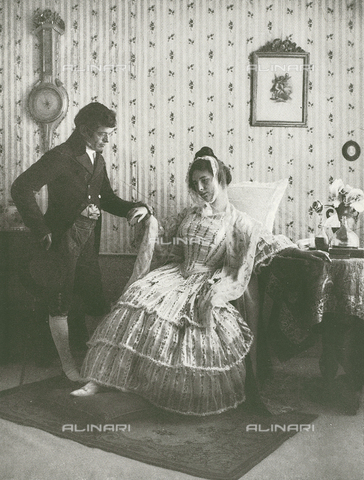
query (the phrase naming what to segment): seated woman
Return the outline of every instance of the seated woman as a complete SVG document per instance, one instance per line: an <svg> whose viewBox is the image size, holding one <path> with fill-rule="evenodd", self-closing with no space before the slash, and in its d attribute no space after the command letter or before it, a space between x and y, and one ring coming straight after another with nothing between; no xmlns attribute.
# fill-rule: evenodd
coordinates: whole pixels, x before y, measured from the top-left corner
<svg viewBox="0 0 364 480"><path fill-rule="evenodd" d="M216 414L237 406L245 400L245 358L252 344L253 336L245 320L230 301L240 297L248 285L253 269L269 261L276 253L293 254L322 261L323 252L308 253L298 250L288 238L267 233L260 222L255 221L245 213L238 211L228 201L227 186L231 181L230 171L214 154L210 148L204 147L196 154L187 176L189 190L196 205L183 211L178 217L175 243L181 250L182 255L131 284L120 298L113 310L98 327L89 343L89 348L80 374L90 381L82 388L71 393L75 396L95 395L102 387L111 387L141 395L155 405L174 412L196 415Z"/></svg>

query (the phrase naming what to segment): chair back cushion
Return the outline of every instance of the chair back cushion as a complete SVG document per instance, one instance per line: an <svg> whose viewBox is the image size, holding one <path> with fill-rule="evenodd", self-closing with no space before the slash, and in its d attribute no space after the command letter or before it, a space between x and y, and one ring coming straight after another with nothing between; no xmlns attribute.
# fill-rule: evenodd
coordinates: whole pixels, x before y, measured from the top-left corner
<svg viewBox="0 0 364 480"><path fill-rule="evenodd" d="M235 184L230 184L228 188L228 194L230 202L239 210L245 212L253 218L261 222L272 233L276 213L282 198L288 185L288 179L283 179L278 181L269 183L265 183L245 181Z"/></svg>

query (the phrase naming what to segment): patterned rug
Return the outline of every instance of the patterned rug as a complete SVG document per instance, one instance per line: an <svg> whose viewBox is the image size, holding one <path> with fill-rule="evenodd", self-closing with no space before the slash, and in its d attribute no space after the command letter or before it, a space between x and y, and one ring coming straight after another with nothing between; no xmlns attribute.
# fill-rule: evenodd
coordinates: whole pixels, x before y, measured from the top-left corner
<svg viewBox="0 0 364 480"><path fill-rule="evenodd" d="M276 415L265 413L257 414L243 406L223 414L204 417L194 417L167 413L154 407L138 396L109 390L91 397L75 398L68 395L76 386L63 377L55 377L43 381L29 384L0 392L0 417L16 423L41 429L56 436L72 440L87 446L97 448L149 464L207 479L218 480L237 480L291 437L298 431L309 431L312 427L311 423L318 415L293 412Z"/></svg>

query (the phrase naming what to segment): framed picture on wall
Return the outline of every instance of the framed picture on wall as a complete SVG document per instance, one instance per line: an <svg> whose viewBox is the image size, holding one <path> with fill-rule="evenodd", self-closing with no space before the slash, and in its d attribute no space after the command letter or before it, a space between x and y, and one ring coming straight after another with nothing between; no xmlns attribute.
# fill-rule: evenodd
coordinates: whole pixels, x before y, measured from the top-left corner
<svg viewBox="0 0 364 480"><path fill-rule="evenodd" d="M308 73L310 69L309 58L309 52L253 52L251 67L252 74L251 121L251 126L262 126L307 127L307 107Z"/></svg>

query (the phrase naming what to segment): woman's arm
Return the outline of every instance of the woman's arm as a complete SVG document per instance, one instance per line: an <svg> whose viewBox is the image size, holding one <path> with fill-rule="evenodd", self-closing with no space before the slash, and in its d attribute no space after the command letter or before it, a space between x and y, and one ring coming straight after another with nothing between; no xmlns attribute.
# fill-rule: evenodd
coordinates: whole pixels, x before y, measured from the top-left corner
<svg viewBox="0 0 364 480"><path fill-rule="evenodd" d="M253 270L257 243L260 237L262 226L260 223L252 219L247 215L233 209L232 215L227 223L226 242L226 253L224 263L222 270L212 277L211 281L212 285L209 295L213 306L223 306L227 302L238 298L243 294L249 283Z"/></svg>
<svg viewBox="0 0 364 480"><path fill-rule="evenodd" d="M287 257L300 258L311 261L321 262L323 261L327 261L331 263L331 260L329 255L327 252L319 250L302 250L295 246L291 246L279 252L279 256Z"/></svg>
<svg viewBox="0 0 364 480"><path fill-rule="evenodd" d="M263 225L249 217L239 215L232 229L232 235L228 234L229 241L227 247L226 261L221 273L213 277L211 289L208 296L213 305L222 305L227 301L235 300L243 294L249 283L253 271L259 272L260 267L269 265L273 258L278 255L289 257L300 258L317 262L330 261L328 253L320 251L304 251L299 249L293 242L283 235L274 235L264 229Z"/></svg>

